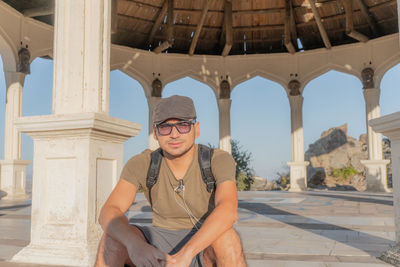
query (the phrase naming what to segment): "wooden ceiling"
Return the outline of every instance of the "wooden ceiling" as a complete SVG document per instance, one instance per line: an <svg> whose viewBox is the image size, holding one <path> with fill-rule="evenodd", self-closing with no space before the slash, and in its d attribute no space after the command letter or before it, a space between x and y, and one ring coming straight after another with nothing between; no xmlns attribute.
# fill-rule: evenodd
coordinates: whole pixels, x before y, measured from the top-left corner
<svg viewBox="0 0 400 267"><path fill-rule="evenodd" d="M140 49L151 50L157 53L173 53L219 55L225 56L229 55L252 54L279 53L285 52L292 53L324 47L329 49L333 46L357 42L367 42L371 39L398 32L397 4L395 0L113 0L112 43ZM54 4L52 0L2 0L24 14L51 24L53 15L52 11Z"/></svg>

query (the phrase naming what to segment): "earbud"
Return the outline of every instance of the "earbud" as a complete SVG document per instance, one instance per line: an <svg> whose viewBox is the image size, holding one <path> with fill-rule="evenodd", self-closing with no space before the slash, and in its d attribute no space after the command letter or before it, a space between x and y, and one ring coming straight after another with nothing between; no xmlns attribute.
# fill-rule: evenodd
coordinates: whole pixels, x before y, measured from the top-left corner
<svg viewBox="0 0 400 267"><path fill-rule="evenodd" d="M185 188L183 180L180 180L180 182L179 186L174 189L175 192L180 193L180 192L185 190Z"/></svg>

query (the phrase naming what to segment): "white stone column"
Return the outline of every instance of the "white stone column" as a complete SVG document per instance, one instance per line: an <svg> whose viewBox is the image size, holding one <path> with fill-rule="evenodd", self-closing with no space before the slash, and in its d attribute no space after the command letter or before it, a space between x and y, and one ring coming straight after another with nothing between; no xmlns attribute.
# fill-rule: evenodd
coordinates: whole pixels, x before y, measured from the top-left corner
<svg viewBox="0 0 400 267"><path fill-rule="evenodd" d="M374 131L383 134L389 138L391 142L391 149L392 171L393 195L395 216L396 238L396 242L399 246L400 242L400 111L392 114L388 115L375 119L369 121L369 126L371 126Z"/></svg>
<svg viewBox="0 0 400 267"><path fill-rule="evenodd" d="M4 150L4 160L0 161L1 168L0 185L0 198L5 193L4 199L24 198L27 197L25 190L26 190L26 167L31 161L21 160L21 133L15 128L14 121L22 115L22 94L25 77L24 73L5 71L6 89L5 125Z"/></svg>
<svg viewBox="0 0 400 267"><path fill-rule="evenodd" d="M231 125L230 121L231 121L230 117L231 99L218 99L219 117L219 148L231 154L232 153L231 140L231 129L230 125Z"/></svg>
<svg viewBox="0 0 400 267"><path fill-rule="evenodd" d="M374 87L373 75L374 73L371 68L365 68L363 72L364 95L366 107L366 124L368 140L368 160L361 160L361 162L366 168L366 175L367 191L378 192L382 192L389 191L387 184L387 172L386 165L391 161L387 160L384 160L382 154L382 135L374 131L368 123L371 119L380 118L380 107L379 103L380 95L380 89Z"/></svg>
<svg viewBox="0 0 400 267"><path fill-rule="evenodd" d="M162 97L153 97L148 98L149 114L149 128L148 145L149 149L154 150L158 149L159 147L159 146L158 142L154 139L153 130L153 112L156 105L161 98Z"/></svg>
<svg viewBox="0 0 400 267"><path fill-rule="evenodd" d="M291 112L291 133L292 155L292 161L287 163L290 168L290 191L300 191L307 190L307 167L309 164L309 162L304 161L304 136L303 132L302 109L304 97L299 93L300 86L300 82L294 80L289 83L289 100Z"/></svg>
<svg viewBox="0 0 400 267"><path fill-rule="evenodd" d="M137 134L140 128L137 124L110 117L108 113L108 104L111 0L82 0L80 1L55 1L53 105L53 114L47 116L25 117L18 119L15 124L18 128L32 137L34 142L34 154L31 229L31 237L30 244L13 257L12 261L41 264L77 266L93 266L99 239L103 231L97 222L100 209L118 180L123 161L123 144L126 139Z"/></svg>

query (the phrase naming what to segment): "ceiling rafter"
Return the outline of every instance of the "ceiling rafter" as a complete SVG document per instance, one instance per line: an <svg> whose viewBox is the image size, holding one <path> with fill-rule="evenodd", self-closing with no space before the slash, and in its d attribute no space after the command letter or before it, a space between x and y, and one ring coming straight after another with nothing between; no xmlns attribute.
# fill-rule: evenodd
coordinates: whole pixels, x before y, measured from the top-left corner
<svg viewBox="0 0 400 267"><path fill-rule="evenodd" d="M284 21L284 43L289 53L294 54L296 51L292 41L292 35L291 28L292 30L291 23L291 17L290 0L285 0L285 4Z"/></svg>
<svg viewBox="0 0 400 267"><path fill-rule="evenodd" d="M167 40L162 43L157 47L153 50L157 54L162 52L172 46L173 42L174 42L173 37L174 39L174 0L166 0L167 2Z"/></svg>
<svg viewBox="0 0 400 267"><path fill-rule="evenodd" d="M366 19L371 28L374 35L374 36L378 36L380 35L380 31L378 26L370 11L363 0L356 0L358 4L363 15Z"/></svg>
<svg viewBox="0 0 400 267"><path fill-rule="evenodd" d="M291 33L291 37L293 41L294 46L297 48L298 48L297 43L298 36L297 31L295 16L295 11L293 7L293 0L290 0L290 19Z"/></svg>
<svg viewBox="0 0 400 267"><path fill-rule="evenodd" d="M148 46L152 43L153 39L163 20L167 12L168 6L168 0L165 0L161 9L158 14L157 13L156 19L152 28L150 34L146 43L146 46Z"/></svg>
<svg viewBox="0 0 400 267"><path fill-rule="evenodd" d="M346 18L346 34L354 39L355 39L361 42L366 42L370 39L368 37L354 29L353 12L353 6L352 1L344 0L346 1L339 0L340 3L344 6Z"/></svg>
<svg viewBox="0 0 400 267"><path fill-rule="evenodd" d="M308 1L310 5L316 22L322 39L326 48L329 49L332 47L331 43L324 27L322 23L321 18L316 6L315 1L316 0L308 0Z"/></svg>
<svg viewBox="0 0 400 267"><path fill-rule="evenodd" d="M232 47L233 43L233 27L232 8L232 1L234 0L225 0L224 14L225 34L225 43L224 48L222 52L222 56L226 56L230 54L229 53Z"/></svg>
<svg viewBox="0 0 400 267"><path fill-rule="evenodd" d="M209 1L211 0L203 0L203 8L199 24L198 24L192 40L189 51L189 55L193 55L196 47L197 43L199 37L205 20L207 13L209 5Z"/></svg>

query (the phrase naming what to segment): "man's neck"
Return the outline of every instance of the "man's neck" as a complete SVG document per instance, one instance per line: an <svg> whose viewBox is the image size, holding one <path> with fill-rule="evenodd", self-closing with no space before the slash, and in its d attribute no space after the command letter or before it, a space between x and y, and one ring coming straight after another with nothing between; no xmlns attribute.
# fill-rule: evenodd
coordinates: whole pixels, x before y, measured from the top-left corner
<svg viewBox="0 0 400 267"><path fill-rule="evenodd" d="M196 146L194 143L193 145L188 151L181 155L177 157L172 156L168 154L164 154L164 158L166 162L177 179L182 179L185 174L190 166L192 162L195 155L196 150Z"/></svg>

